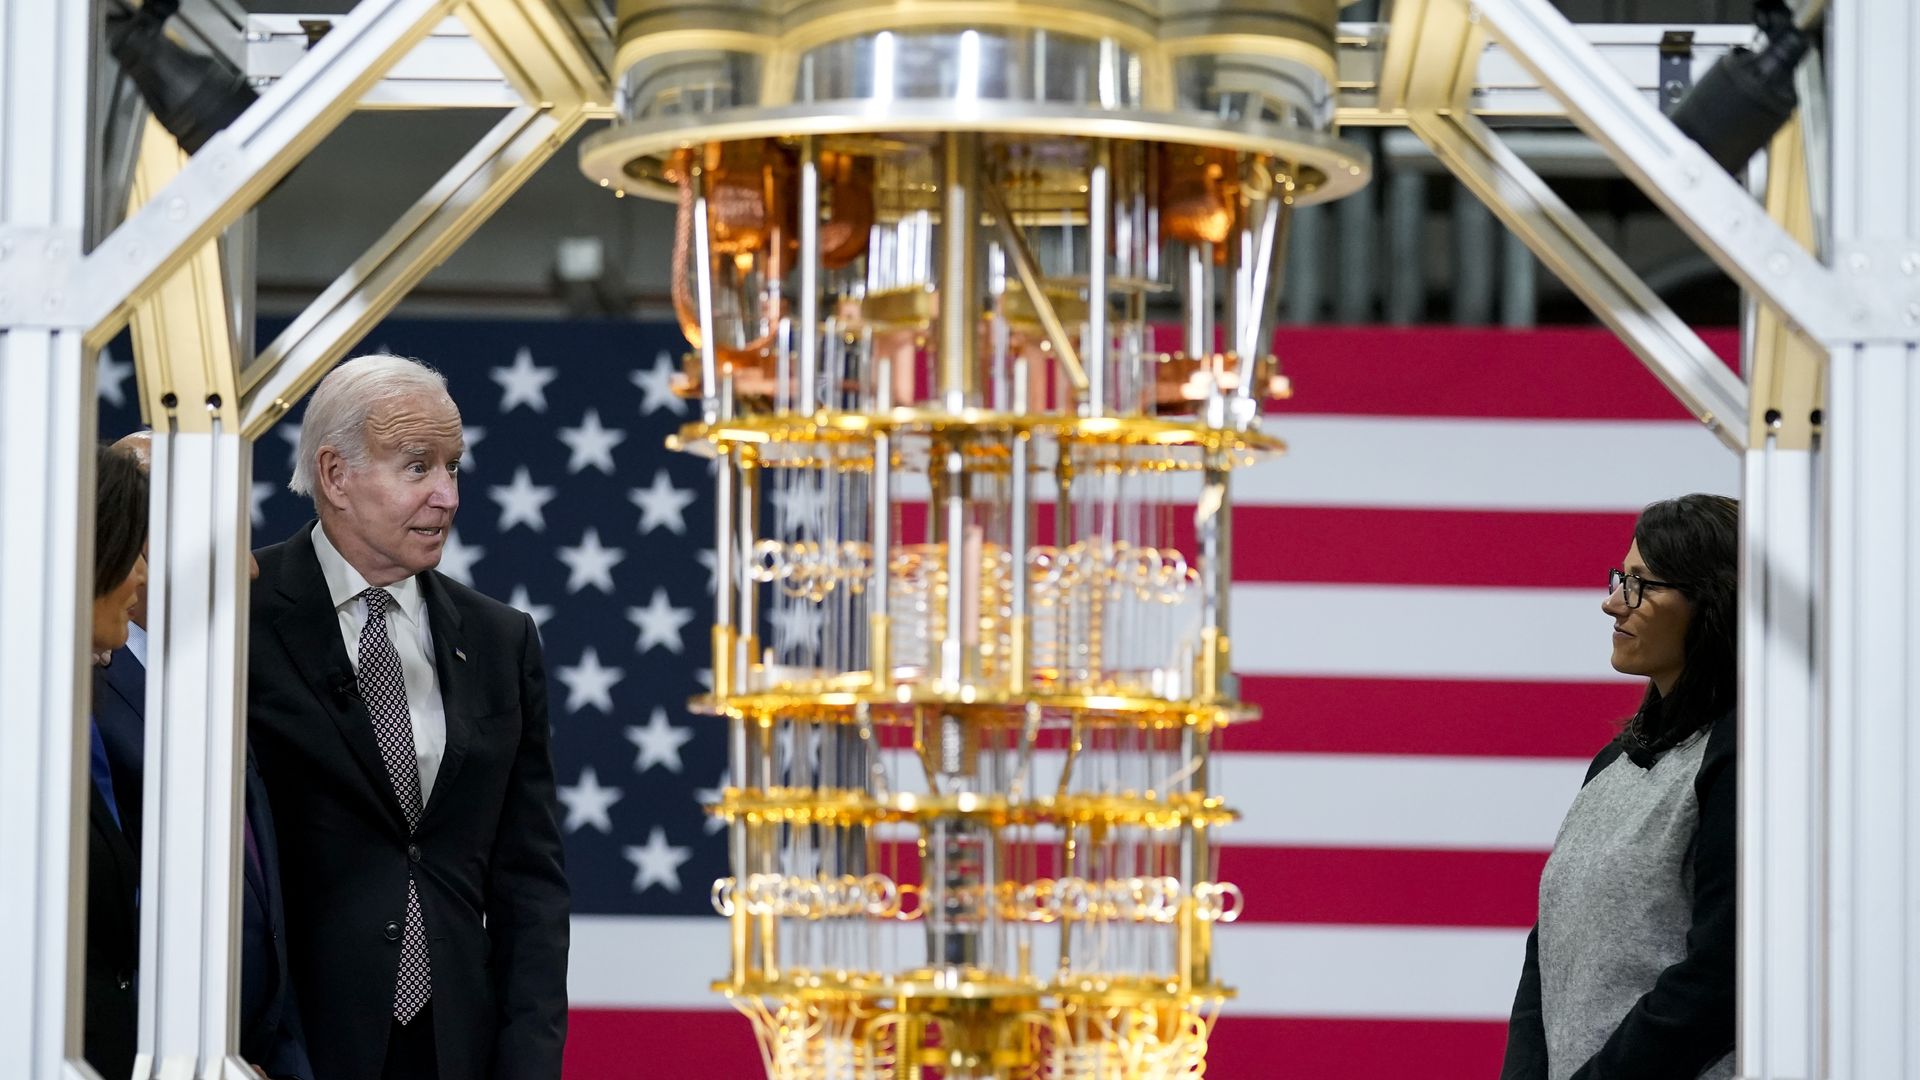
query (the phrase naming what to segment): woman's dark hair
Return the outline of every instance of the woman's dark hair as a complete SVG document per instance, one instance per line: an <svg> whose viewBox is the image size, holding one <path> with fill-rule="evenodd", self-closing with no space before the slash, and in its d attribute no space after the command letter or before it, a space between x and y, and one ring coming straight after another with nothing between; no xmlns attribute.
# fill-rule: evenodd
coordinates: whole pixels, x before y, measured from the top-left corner
<svg viewBox="0 0 1920 1080"><path fill-rule="evenodd" d="M131 572L146 543L148 527L148 479L132 453L103 446L97 450L95 512L94 596L101 597L124 581Z"/></svg>
<svg viewBox="0 0 1920 1080"><path fill-rule="evenodd" d="M1633 536L1650 577L1674 583L1691 604L1691 616L1683 643L1683 670L1668 694L1663 697L1650 681L1640 709L1622 732L1622 741L1637 757L1655 755L1677 744L1733 709L1737 695L1739 506L1737 500L1719 495L1692 494L1648 505L1639 516Z"/></svg>

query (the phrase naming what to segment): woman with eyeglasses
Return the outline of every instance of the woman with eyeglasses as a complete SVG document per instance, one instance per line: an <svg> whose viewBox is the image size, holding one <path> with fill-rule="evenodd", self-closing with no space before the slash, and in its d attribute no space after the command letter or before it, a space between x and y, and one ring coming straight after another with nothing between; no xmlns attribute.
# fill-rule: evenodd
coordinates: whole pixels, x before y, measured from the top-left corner
<svg viewBox="0 0 1920 1080"><path fill-rule="evenodd" d="M1611 666L1648 681L1639 710L1595 759L1563 823L1541 878L1538 923L1529 938L1510 1025L1502 1080L1689 1080L1732 1077L1735 1016L1736 824L1736 702L1738 504L1727 497L1696 494L1652 504L1640 514L1622 565L1612 570L1602 609L1613 622Z"/></svg>

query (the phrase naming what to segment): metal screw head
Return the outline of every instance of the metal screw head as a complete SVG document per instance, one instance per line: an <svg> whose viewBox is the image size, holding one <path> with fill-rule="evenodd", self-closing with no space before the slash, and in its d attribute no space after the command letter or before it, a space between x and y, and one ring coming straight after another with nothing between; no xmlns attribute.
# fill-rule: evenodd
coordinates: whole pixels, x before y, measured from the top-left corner
<svg viewBox="0 0 1920 1080"><path fill-rule="evenodd" d="M1848 264L1851 270L1857 274L1866 273L1872 264L1866 254L1857 252L1850 256Z"/></svg>
<svg viewBox="0 0 1920 1080"><path fill-rule="evenodd" d="M1768 257L1767 266L1770 272L1779 275L1786 274L1790 268L1790 261L1785 252L1776 252Z"/></svg>
<svg viewBox="0 0 1920 1080"><path fill-rule="evenodd" d="M185 199L175 196L167 202L166 212L169 219L177 221L183 219L186 213L187 205Z"/></svg>
<svg viewBox="0 0 1920 1080"><path fill-rule="evenodd" d="M1908 325L1920 325L1920 303L1909 303L1904 310L1905 320Z"/></svg>
<svg viewBox="0 0 1920 1080"><path fill-rule="evenodd" d="M1903 256L1900 266L1904 274L1910 276L1920 273L1920 252L1909 252Z"/></svg>

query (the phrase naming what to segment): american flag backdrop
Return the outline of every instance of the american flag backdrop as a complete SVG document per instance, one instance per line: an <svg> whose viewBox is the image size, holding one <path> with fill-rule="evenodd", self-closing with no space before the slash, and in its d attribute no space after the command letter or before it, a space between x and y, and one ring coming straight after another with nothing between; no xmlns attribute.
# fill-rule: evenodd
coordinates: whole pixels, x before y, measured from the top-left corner
<svg viewBox="0 0 1920 1080"><path fill-rule="evenodd" d="M1263 722L1229 730L1215 784L1245 816L1225 833L1221 875L1246 889L1246 917L1217 936L1219 975L1241 990L1217 1027L1208 1075L1229 1080L1494 1076L1541 865L1587 761L1636 702L1639 686L1610 672L1601 582L1627 549L1634 514L1644 502L1689 491L1738 492L1738 460L1698 426L1611 336L1599 330L1311 329L1281 330L1277 348L1297 396L1274 407L1268 429L1291 443L1288 456L1236 476L1233 643L1244 696L1266 710ZM723 839L698 806L724 784L724 727L685 709L707 677L713 499L707 465L662 444L693 412L666 387L684 344L673 327L628 322L391 321L361 346L418 357L444 371L469 430L461 509L441 570L532 613L541 626L548 668L555 756L574 905L568 1080L760 1077L750 1026L707 988L726 966L724 924L709 910L708 884L726 871ZM298 411L255 449L254 546L283 540L310 517L307 505L286 490ZM100 357L101 435L109 440L140 424L125 343ZM1733 334L1708 336L1731 354Z"/></svg>

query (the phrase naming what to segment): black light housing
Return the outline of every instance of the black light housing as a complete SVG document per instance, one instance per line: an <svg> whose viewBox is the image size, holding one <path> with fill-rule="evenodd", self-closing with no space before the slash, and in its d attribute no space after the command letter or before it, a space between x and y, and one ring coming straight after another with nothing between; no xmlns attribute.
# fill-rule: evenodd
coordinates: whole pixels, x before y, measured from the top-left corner
<svg viewBox="0 0 1920 1080"><path fill-rule="evenodd" d="M1675 124L1728 172L1738 173L1789 119L1798 103L1794 82L1795 69L1813 45L1812 37L1798 25L1784 0L1761 0L1756 6L1756 21L1767 36L1767 46L1759 53L1738 46L1717 63L1681 101L1671 116Z"/></svg>
<svg viewBox="0 0 1920 1080"><path fill-rule="evenodd" d="M178 9L179 0L149 0L137 9L119 11L108 17L108 43L111 54L138 88L155 117L190 155L230 124L258 97L242 73L231 69L213 57L192 53L165 36L164 24Z"/></svg>

